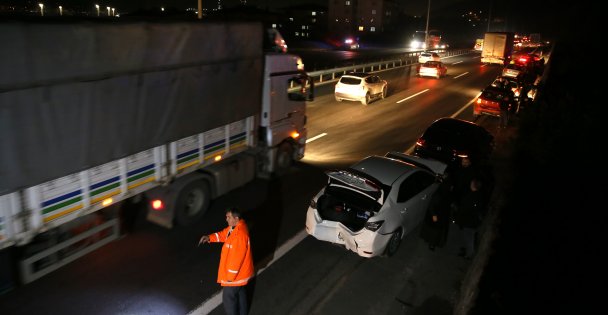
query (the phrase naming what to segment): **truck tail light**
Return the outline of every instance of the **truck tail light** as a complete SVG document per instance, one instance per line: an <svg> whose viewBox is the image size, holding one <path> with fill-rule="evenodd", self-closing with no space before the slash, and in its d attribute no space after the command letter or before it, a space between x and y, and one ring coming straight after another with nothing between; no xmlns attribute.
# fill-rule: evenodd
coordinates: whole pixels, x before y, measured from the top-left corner
<svg viewBox="0 0 608 315"><path fill-rule="evenodd" d="M164 209L164 205L162 201L163 200L158 199L154 199L156 200L152 200L151 203L152 209L159 211L163 210Z"/></svg>

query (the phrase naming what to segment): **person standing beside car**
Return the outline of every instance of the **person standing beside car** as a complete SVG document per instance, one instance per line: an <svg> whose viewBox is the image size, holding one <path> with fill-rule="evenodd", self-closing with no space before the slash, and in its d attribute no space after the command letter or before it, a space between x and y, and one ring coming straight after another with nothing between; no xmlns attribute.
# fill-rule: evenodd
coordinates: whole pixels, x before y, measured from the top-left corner
<svg viewBox="0 0 608 315"><path fill-rule="evenodd" d="M222 230L209 235L205 235L200 238L199 243L211 243L218 242L223 243L218 271L218 276L217 281L223 288L222 296L224 308L228 315L246 315L248 312L248 305L246 289L247 282L252 279L254 275L254 266L251 251L249 232L246 223L242 218L240 209L236 208L228 208L226 211L226 220L229 226Z"/></svg>
<svg viewBox="0 0 608 315"><path fill-rule="evenodd" d="M504 93L501 98L499 103L500 113L500 123L499 128L506 128L509 122L511 106L513 106L514 98L514 93L509 89L505 89Z"/></svg>
<svg viewBox="0 0 608 315"><path fill-rule="evenodd" d="M476 245L478 236L477 233L482 221L486 214L486 199L482 191L482 181L478 178L473 178L470 182L469 189L463 194L458 202L454 219L456 224L460 229L463 241L460 254L459 255L468 259L472 258L476 251Z"/></svg>
<svg viewBox="0 0 608 315"><path fill-rule="evenodd" d="M437 190L433 195L426 213L424 221L420 233L420 237L427 242L429 249L433 251L437 247L442 247L445 245L448 233L450 219L451 207L453 200L452 190L453 186L449 175L445 174Z"/></svg>

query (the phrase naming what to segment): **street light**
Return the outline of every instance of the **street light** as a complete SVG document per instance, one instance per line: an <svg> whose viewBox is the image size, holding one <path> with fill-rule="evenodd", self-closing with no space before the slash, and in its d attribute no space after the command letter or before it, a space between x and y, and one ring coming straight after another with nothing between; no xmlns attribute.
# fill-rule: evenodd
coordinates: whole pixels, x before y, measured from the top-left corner
<svg viewBox="0 0 608 315"><path fill-rule="evenodd" d="M107 8L107 15L110 16L110 13L111 9L108 5L106 8Z"/></svg>
<svg viewBox="0 0 608 315"><path fill-rule="evenodd" d="M428 0L427 15L426 21L425 38L425 42L424 47L425 45L425 50L428 49L428 39L429 33L428 35L429 29L429 24L430 10L431 0Z"/></svg>
<svg viewBox="0 0 608 315"><path fill-rule="evenodd" d="M37 4L39 5L40 9L41 16L44 16L44 4L42 3Z"/></svg>
<svg viewBox="0 0 608 315"><path fill-rule="evenodd" d="M110 9L112 10L112 16L115 16L115 8Z"/></svg>
<svg viewBox="0 0 608 315"><path fill-rule="evenodd" d="M202 0L198 0L198 19L202 19Z"/></svg>
<svg viewBox="0 0 608 315"><path fill-rule="evenodd" d="M60 16L62 16L62 11L63 13L62 8L62 7L60 4L59 9Z"/></svg>

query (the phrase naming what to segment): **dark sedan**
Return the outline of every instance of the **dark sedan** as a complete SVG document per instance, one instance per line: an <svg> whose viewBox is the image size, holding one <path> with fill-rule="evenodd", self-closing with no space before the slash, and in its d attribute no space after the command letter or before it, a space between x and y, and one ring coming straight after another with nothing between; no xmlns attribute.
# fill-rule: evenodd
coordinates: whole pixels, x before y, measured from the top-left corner
<svg viewBox="0 0 608 315"><path fill-rule="evenodd" d="M453 118L440 118L432 123L424 132L417 141L415 146L414 153L419 156L427 158L433 158L453 166L459 165L461 157L469 157L474 163L487 161L494 148L494 137L484 128L472 122Z"/></svg>

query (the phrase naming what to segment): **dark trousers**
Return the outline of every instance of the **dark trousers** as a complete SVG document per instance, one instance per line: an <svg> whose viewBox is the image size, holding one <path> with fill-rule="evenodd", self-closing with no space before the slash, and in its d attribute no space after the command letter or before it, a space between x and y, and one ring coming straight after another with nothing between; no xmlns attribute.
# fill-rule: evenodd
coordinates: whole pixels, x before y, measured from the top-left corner
<svg viewBox="0 0 608 315"><path fill-rule="evenodd" d="M224 286L222 295L223 299L223 305L225 310L228 315L247 315L248 309L246 290L246 286Z"/></svg>
<svg viewBox="0 0 608 315"><path fill-rule="evenodd" d="M509 110L507 109L501 109L500 112L500 127L505 128L507 127L509 119Z"/></svg>

